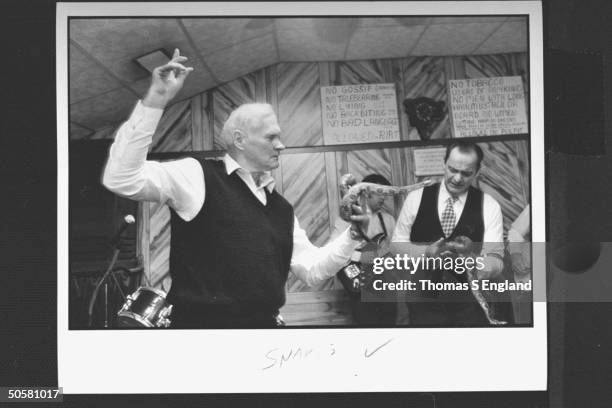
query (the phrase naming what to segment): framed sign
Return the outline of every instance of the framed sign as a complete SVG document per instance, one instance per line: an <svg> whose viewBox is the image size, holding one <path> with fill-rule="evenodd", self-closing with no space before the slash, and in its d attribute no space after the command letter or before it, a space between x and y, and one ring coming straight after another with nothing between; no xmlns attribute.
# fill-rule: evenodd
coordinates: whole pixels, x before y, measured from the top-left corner
<svg viewBox="0 0 612 408"><path fill-rule="evenodd" d="M444 158L446 149L442 147L443 148L433 148L415 149L413 152L415 171L415 176L441 175L444 174Z"/></svg>
<svg viewBox="0 0 612 408"><path fill-rule="evenodd" d="M523 90L522 79L519 75L508 77L497 77L449 80L448 88L453 122L454 137L465 137L521 134L528 133L528 124L525 105L525 95Z"/></svg>
<svg viewBox="0 0 612 408"><path fill-rule="evenodd" d="M361 143L387 142L400 140L400 136L395 84L364 84L362 85L350 85L321 87L321 98L323 129L324 143L327 145Z"/></svg>

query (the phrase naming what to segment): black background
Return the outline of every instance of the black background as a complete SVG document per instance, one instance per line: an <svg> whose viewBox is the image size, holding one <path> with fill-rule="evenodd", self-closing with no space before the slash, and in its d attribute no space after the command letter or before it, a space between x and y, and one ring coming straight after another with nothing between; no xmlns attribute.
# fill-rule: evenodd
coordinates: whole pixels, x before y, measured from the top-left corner
<svg viewBox="0 0 612 408"><path fill-rule="evenodd" d="M57 208L55 64L55 2L27 0L2 2L2 115L2 135L3 213L0 332L1 343L0 386L52 386L57 384L56 339L56 218ZM544 43L547 50L545 66L547 118L547 224L549 240L569 240L612 241L612 170L611 133L612 91L611 71L612 51L611 7L606 0L557 0L544 2ZM612 303L607 303L549 304L549 392L399 394L336 394L214 395L66 396L62 406L107 406L113 403L129 406L225 406L229 405L282 406L292 405L344 407L377 403L392 407L491 407L612 407ZM583 123L588 132L583 143L567 142L576 130L559 124ZM137 372L137 362L127 362L116 371L128 381L131 375L151 375ZM489 375L488 361L482 361L482 376ZM410 367L396 372L409 378Z"/></svg>

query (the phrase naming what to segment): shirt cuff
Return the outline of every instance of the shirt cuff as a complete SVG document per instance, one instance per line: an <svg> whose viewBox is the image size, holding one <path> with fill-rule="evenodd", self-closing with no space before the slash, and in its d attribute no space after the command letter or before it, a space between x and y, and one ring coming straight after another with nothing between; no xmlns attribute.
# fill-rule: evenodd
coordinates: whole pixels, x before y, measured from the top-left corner
<svg viewBox="0 0 612 408"><path fill-rule="evenodd" d="M139 100L136 105L132 114L130 118L131 126L135 128L135 127L139 127L142 131L150 133L154 133L161 118L163 114L163 109L148 107L142 104L142 100Z"/></svg>

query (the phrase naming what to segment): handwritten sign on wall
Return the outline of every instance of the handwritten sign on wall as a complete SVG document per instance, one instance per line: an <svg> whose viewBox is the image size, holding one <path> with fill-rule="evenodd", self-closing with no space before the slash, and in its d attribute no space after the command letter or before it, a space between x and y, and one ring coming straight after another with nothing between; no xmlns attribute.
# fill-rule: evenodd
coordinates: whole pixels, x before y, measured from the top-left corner
<svg viewBox="0 0 612 408"><path fill-rule="evenodd" d="M454 130L454 137L468 137L528 133L528 125L525 104L525 98L521 76L511 76L509 77L499 77L449 80L449 94Z"/></svg>
<svg viewBox="0 0 612 408"><path fill-rule="evenodd" d="M415 171L415 176L439 175L444 174L444 159L446 148L442 147L432 148L416 149L413 151Z"/></svg>
<svg viewBox="0 0 612 408"><path fill-rule="evenodd" d="M323 129L324 142L326 145L341 144L385 142L400 140L399 124L397 108L395 84L362 84L358 85L330 86L321 87L321 98Z"/></svg>

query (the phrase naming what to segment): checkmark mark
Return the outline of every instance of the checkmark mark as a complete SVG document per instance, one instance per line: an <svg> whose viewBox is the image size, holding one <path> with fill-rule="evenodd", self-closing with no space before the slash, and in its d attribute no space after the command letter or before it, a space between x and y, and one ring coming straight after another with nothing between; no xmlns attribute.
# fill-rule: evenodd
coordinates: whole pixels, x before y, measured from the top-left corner
<svg viewBox="0 0 612 408"><path fill-rule="evenodd" d="M394 339L389 339L389 340L375 348L372 352L368 352L368 351L367 347L364 352L365 357L368 358L375 354L377 352L392 341Z"/></svg>

